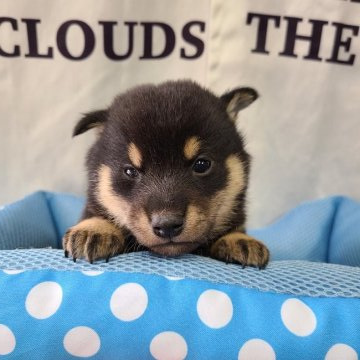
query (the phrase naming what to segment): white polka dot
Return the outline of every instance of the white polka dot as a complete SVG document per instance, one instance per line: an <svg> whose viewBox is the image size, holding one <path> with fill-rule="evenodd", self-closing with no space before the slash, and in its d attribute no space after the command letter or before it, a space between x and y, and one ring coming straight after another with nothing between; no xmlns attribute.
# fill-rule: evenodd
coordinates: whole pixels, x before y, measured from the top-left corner
<svg viewBox="0 0 360 360"><path fill-rule="evenodd" d="M16 344L16 340L14 335L12 331L6 326L2 324L0 324L0 355L6 355L12 353L15 348Z"/></svg>
<svg viewBox="0 0 360 360"><path fill-rule="evenodd" d="M3 272L9 275L15 275L23 272L26 270L3 270Z"/></svg>
<svg viewBox="0 0 360 360"><path fill-rule="evenodd" d="M340 360L338 359L345 360L358 360L358 355L354 349L348 345L339 343L335 345L330 348L326 355L325 360Z"/></svg>
<svg viewBox="0 0 360 360"><path fill-rule="evenodd" d="M57 311L61 304L63 294L61 286L57 282L47 281L38 284L31 289L27 296L25 304L27 312L33 317L37 319L45 319L53 315Z"/></svg>
<svg viewBox="0 0 360 360"><path fill-rule="evenodd" d="M104 271L88 270L84 271L82 271L83 274L89 276L97 276L104 273Z"/></svg>
<svg viewBox="0 0 360 360"><path fill-rule="evenodd" d="M229 323L232 318L233 314L233 307L232 302L229 296L223 292L216 290L205 290L201 295L198 300L197 305L197 312L202 322L206 325L211 328L220 328L225 326Z"/></svg>
<svg viewBox="0 0 360 360"><path fill-rule="evenodd" d="M175 281L182 280L185 278L183 277L169 276L165 276L165 278L167 278L168 280Z"/></svg>
<svg viewBox="0 0 360 360"><path fill-rule="evenodd" d="M97 333L92 329L88 327L84 326L78 326L68 331L64 338L63 342L65 350L69 353L74 356L81 357L89 357L95 355L99 351L101 342L99 337Z"/></svg>
<svg viewBox="0 0 360 360"><path fill-rule="evenodd" d="M238 360L275 360L276 356L274 351L272 347L265 341L261 339L251 339L244 344L241 348L238 355Z"/></svg>
<svg viewBox="0 0 360 360"><path fill-rule="evenodd" d="M136 283L127 283L117 288L112 295L110 302L110 308L114 316L123 321L132 321L137 319L142 316L146 309L148 304L148 298L146 290L140 285Z"/></svg>
<svg viewBox="0 0 360 360"><path fill-rule="evenodd" d="M313 333L315 329L317 324L317 320L315 315L309 306L308 306L303 302L295 298L291 298L284 302L281 308L281 317L284 324L287 329L294 334L298 336L307 336Z"/></svg>
<svg viewBox="0 0 360 360"><path fill-rule="evenodd" d="M186 341L182 336L175 332L169 331L160 333L155 336L151 342L150 347L150 351L152 356L157 360L180 360L185 359L188 350Z"/></svg>

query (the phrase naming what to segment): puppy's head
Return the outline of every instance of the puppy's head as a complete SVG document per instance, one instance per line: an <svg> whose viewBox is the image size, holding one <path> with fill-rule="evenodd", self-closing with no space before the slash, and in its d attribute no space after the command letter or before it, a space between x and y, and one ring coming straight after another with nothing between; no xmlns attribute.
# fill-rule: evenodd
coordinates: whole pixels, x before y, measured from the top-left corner
<svg viewBox="0 0 360 360"><path fill-rule="evenodd" d="M99 131L98 139L89 152L87 163L89 172L89 201L94 208L133 233L139 243L155 252L165 255L176 255L190 251L214 239L228 230L245 223L244 204L248 177L249 157L244 149L242 139L236 130L235 121L238 111L248 106L257 98L257 93L251 88L239 88L218 97L190 81L169 82L156 86L148 85L135 88L117 97L108 109L87 114L79 122L74 131L75 136L95 126Z"/></svg>

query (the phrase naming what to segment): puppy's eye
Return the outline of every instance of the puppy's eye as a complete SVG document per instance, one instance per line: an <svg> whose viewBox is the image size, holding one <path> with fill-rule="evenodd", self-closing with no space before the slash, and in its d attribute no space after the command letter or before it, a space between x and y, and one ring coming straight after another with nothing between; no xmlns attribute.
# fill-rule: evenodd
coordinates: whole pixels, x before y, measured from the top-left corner
<svg viewBox="0 0 360 360"><path fill-rule="evenodd" d="M210 170L211 166L211 161L207 159L203 158L198 158L193 165L193 171L198 174L204 174L208 172Z"/></svg>
<svg viewBox="0 0 360 360"><path fill-rule="evenodd" d="M134 167L128 166L124 168L124 174L131 178L136 178L139 174L137 170Z"/></svg>

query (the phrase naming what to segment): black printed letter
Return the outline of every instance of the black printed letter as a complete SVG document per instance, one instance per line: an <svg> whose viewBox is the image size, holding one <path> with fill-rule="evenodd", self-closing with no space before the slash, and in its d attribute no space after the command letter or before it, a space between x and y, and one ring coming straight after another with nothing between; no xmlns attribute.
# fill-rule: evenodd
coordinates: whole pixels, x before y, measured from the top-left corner
<svg viewBox="0 0 360 360"><path fill-rule="evenodd" d="M202 34L205 30L205 24L204 22L196 21L191 21L193 22L189 22L183 27L182 34L183 39L188 43L193 45L194 46L196 50L194 54L190 55L186 53L185 48L181 48L181 53L180 51L181 58L189 59L193 59L197 58L201 56L204 50L204 42L199 38L193 35L190 31L191 27L196 26L200 27L200 31Z"/></svg>
<svg viewBox="0 0 360 360"><path fill-rule="evenodd" d="M52 46L47 48L47 53L43 54L40 54L38 49L38 45L37 28L36 29L37 23L38 23L42 22L40 20L36 19L22 19L22 22L26 23L28 40L29 51L25 56L25 57L46 58L52 58L53 56L53 50Z"/></svg>
<svg viewBox="0 0 360 360"><path fill-rule="evenodd" d="M172 28L168 25L164 23L156 22L142 22L141 24L144 28L144 54L139 59L156 59L163 58L169 56L172 52L175 46L175 34ZM153 28L156 26L163 30L165 37L165 46L163 50L160 54L154 55L153 52Z"/></svg>
<svg viewBox="0 0 360 360"><path fill-rule="evenodd" d="M57 35L57 45L60 52L63 56L71 60L82 60L86 58L93 52L95 45L95 37L93 32L91 28L85 22L78 20L72 20L66 22L62 24L58 30ZM82 53L78 56L73 56L68 50L66 39L68 30L72 25L76 25L80 27L83 32L84 36L84 48Z"/></svg>
<svg viewBox="0 0 360 360"><path fill-rule="evenodd" d="M13 52L8 52L4 51L0 46L0 56L7 57L16 57L20 56L20 49L19 45L15 45L13 49ZM15 19L7 17L0 17L0 25L5 22L9 22L13 30L18 30L17 22Z"/></svg>
<svg viewBox="0 0 360 360"><path fill-rule="evenodd" d="M99 24L103 25L104 29L104 50L105 54L109 59L114 60L124 60L130 57L133 51L134 39L134 27L138 24L135 22L125 22L124 24L128 26L128 49L126 53L119 55L115 53L114 48L114 26L117 25L117 22L105 21L100 21Z"/></svg>
<svg viewBox="0 0 360 360"><path fill-rule="evenodd" d="M357 36L359 32L359 27L357 26L348 25L334 22L333 24L336 28L335 38L333 50L331 58L330 58L325 61L335 63L353 65L355 58L355 54L351 54L347 59L339 59L339 54L340 48L344 48L344 52L349 52L350 50L352 37L347 37L343 40L343 29L350 29L354 36Z"/></svg>
<svg viewBox="0 0 360 360"><path fill-rule="evenodd" d="M278 28L280 24L280 16L268 15L264 14L252 13L248 13L246 25L250 25L254 17L259 19L259 21L256 45L255 49L250 50L257 53L269 54L269 51L266 50L266 43L268 26L269 20L274 20L275 24L275 27Z"/></svg>

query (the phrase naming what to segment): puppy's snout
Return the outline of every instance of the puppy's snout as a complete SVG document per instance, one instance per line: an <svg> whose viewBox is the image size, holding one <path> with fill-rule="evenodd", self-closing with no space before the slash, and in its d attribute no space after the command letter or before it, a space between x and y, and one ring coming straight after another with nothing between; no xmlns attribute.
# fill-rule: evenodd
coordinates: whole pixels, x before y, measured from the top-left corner
<svg viewBox="0 0 360 360"><path fill-rule="evenodd" d="M182 215L177 214L173 214L153 214L151 218L151 223L153 230L156 235L163 238L172 238L178 236L182 232L183 228L184 219Z"/></svg>

